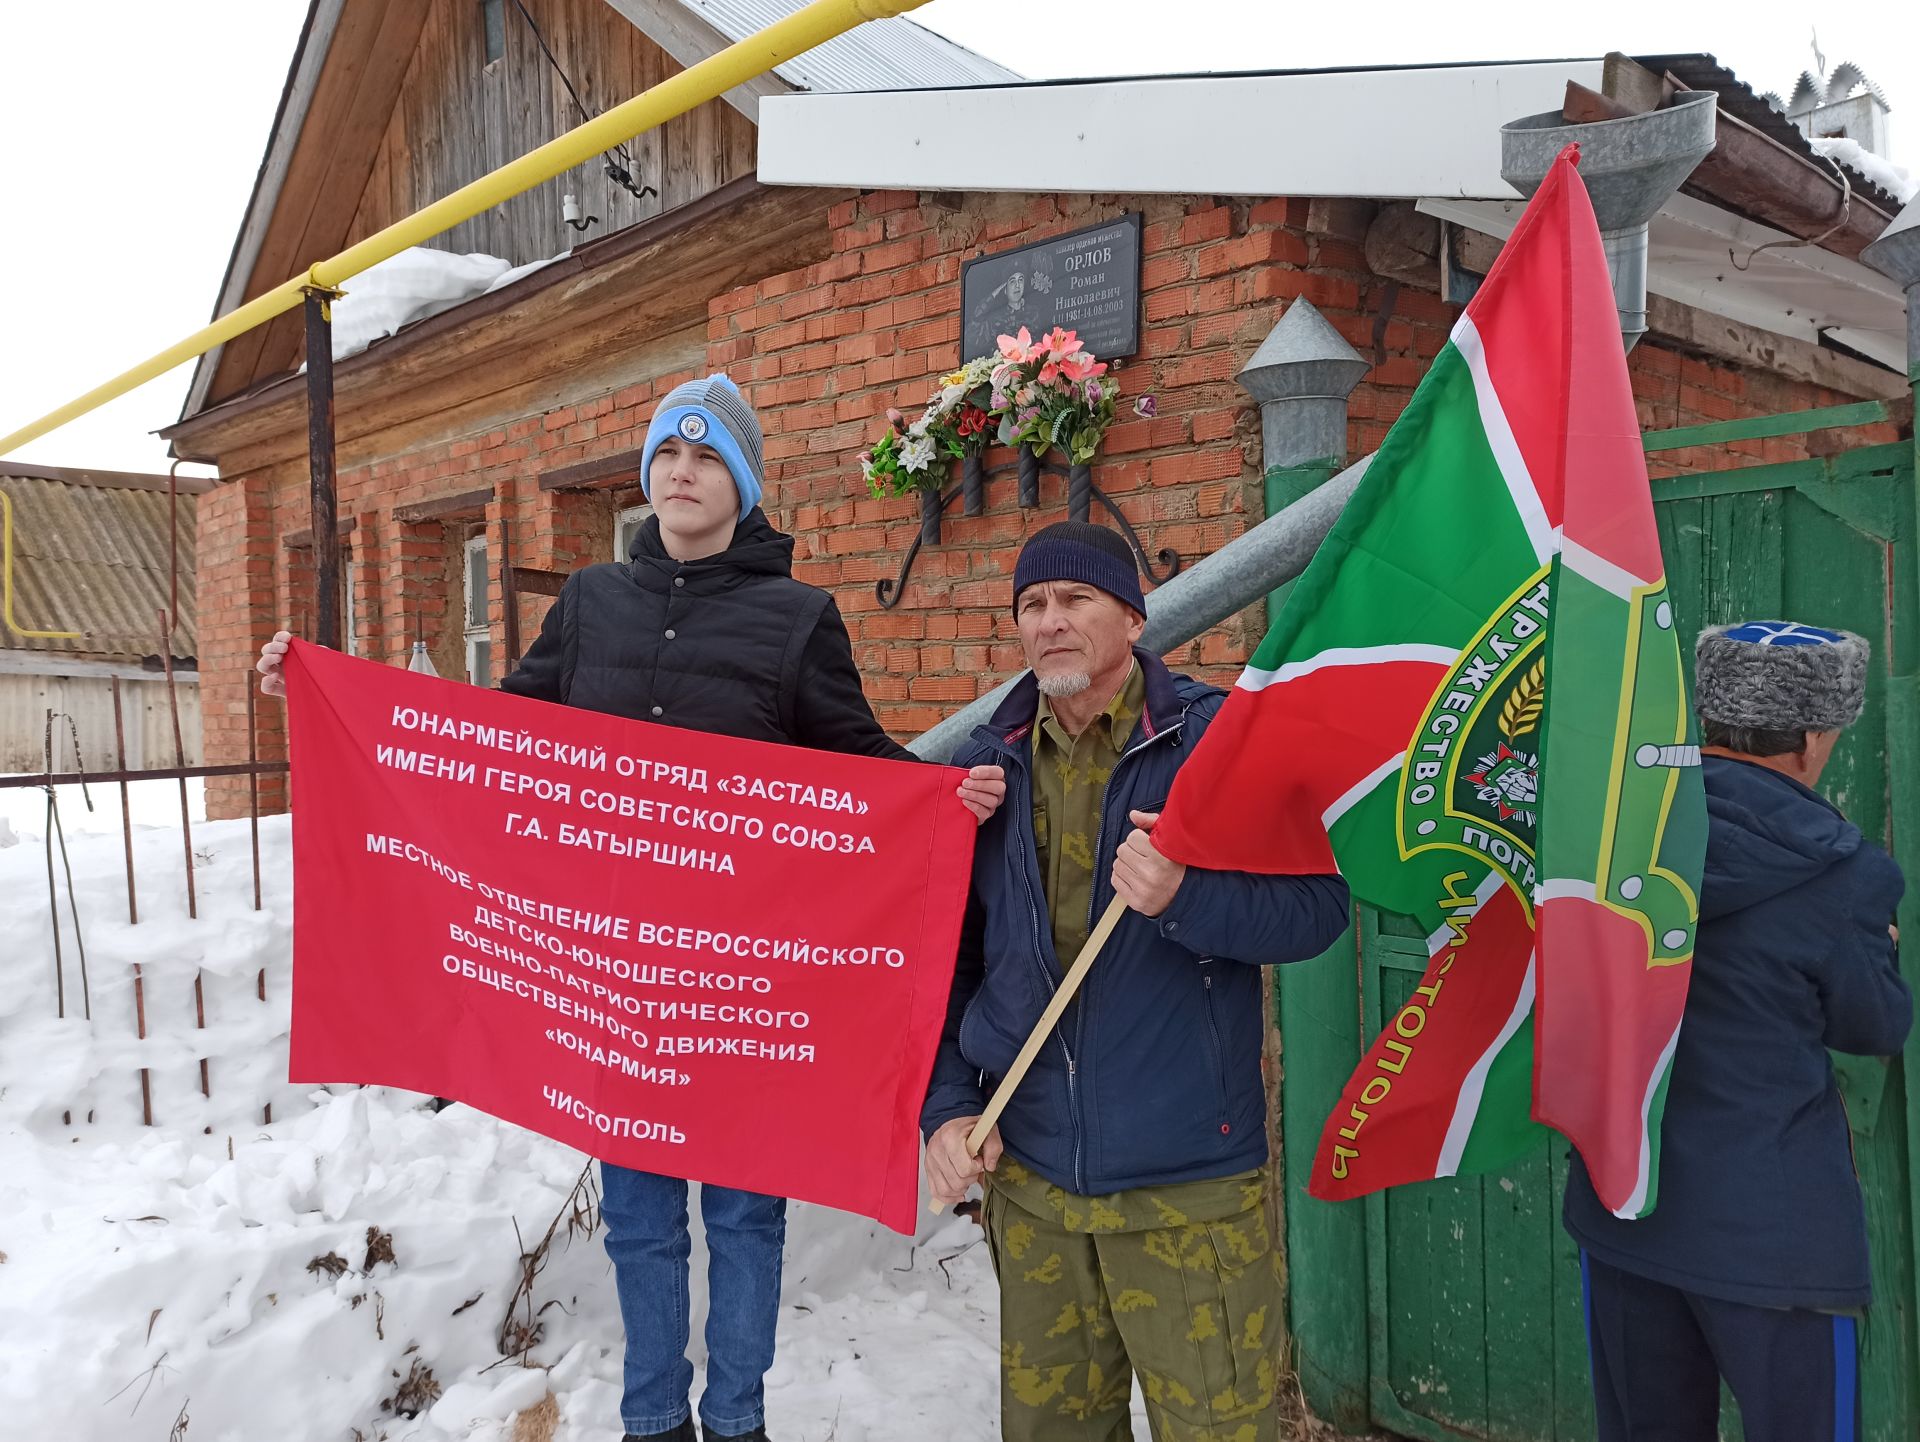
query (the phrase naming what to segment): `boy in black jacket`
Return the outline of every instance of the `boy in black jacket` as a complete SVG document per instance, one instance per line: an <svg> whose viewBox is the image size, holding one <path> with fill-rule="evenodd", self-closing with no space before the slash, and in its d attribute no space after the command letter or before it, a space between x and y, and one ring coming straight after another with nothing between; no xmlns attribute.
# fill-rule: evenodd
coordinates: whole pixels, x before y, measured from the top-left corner
<svg viewBox="0 0 1920 1442"><path fill-rule="evenodd" d="M1848 1124L1826 1049L1883 1057L1900 1051L1911 1023L1911 995L1899 972L1894 912L1904 887L1899 868L1811 787L1864 700L1868 647L1861 637L1778 621L1708 629L1697 644L1696 709L1701 719L1709 828L1697 948L1662 1121L1659 1202L1644 1220L1620 1220L1602 1207L1577 1156L1568 1179L1564 1224L1581 1247L1600 1442L1714 1442L1723 1376L1739 1405L1747 1442L1849 1442L1859 1436L1857 1321L1871 1293L1864 1205L1852 1161Z"/></svg>
<svg viewBox="0 0 1920 1442"><path fill-rule="evenodd" d="M762 436L756 416L730 378L717 374L683 384L663 399L652 418L642 456L641 482L655 510L633 542L629 562L590 566L569 577L532 647L501 688L521 696L714 733L885 758L915 759L886 735L865 700L845 626L830 595L791 577L792 538L774 529L758 505L763 485ZM696 1442L689 1400L689 1234L686 1182L603 1163L602 1215L626 1332L623 1420L628 1442ZM708 1373L699 1411L707 1442L765 1442L763 1378L774 1357L786 1200L705 1184L700 1205L709 1248ZM992 814L1005 790L999 767L980 766L961 783L958 796L981 820ZM289 637L282 631L261 649L262 691L283 695L280 667Z"/></svg>

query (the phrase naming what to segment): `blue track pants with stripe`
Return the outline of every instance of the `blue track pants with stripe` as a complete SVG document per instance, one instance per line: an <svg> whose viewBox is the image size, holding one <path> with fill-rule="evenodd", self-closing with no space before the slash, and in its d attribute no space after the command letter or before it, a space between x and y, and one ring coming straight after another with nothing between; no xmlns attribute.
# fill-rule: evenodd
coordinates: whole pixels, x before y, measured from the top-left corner
<svg viewBox="0 0 1920 1442"><path fill-rule="evenodd" d="M1860 1426L1856 1319L1805 1310L1772 1309L1711 1298L1624 1272L1582 1254L1588 1338L1600 1442L1715 1442L1723 1377L1738 1406L1748 1442L1859 1442Z"/></svg>

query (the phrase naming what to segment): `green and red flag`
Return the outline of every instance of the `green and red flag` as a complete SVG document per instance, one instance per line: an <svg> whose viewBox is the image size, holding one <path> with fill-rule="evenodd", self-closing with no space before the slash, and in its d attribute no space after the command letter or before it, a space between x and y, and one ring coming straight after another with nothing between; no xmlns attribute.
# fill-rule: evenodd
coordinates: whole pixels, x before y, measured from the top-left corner
<svg viewBox="0 0 1920 1442"><path fill-rule="evenodd" d="M1420 985L1369 1049L1326 1125L1309 1185L1313 1196L1337 1200L1408 1182L1498 1168L1554 1127L1578 1147L1603 1203L1623 1217L1651 1211L1657 1192L1659 1118L1689 980L1706 815L1682 667L1606 259L1572 146L1559 158L1174 788L1154 838L1163 853L1198 867L1275 874L1341 872L1358 901L1418 920L1430 958Z"/></svg>

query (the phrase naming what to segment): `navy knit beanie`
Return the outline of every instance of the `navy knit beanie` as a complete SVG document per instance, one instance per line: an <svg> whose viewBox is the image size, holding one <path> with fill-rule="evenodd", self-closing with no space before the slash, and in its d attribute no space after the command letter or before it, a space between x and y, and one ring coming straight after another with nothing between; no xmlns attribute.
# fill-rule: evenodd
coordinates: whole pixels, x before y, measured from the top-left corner
<svg viewBox="0 0 1920 1442"><path fill-rule="evenodd" d="M1146 609L1131 550L1117 532L1089 522L1063 521L1043 528L1027 540L1019 554L1014 573L1014 602L1025 588L1040 582L1062 580L1083 582L1106 592L1144 617Z"/></svg>
<svg viewBox="0 0 1920 1442"><path fill-rule="evenodd" d="M662 400L651 419L643 450L640 473L643 492L650 497L651 463L661 441L674 434L691 443L708 445L723 457L736 484L741 518L745 517L761 500L764 482L762 433L755 413L731 378L721 372L679 385Z"/></svg>

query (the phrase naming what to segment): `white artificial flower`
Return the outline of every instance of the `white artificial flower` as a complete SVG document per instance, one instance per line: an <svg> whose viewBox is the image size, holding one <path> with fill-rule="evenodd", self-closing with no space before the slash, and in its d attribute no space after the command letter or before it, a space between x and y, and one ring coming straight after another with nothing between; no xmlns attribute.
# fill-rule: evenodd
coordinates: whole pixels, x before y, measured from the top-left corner
<svg viewBox="0 0 1920 1442"><path fill-rule="evenodd" d="M926 470L934 458L935 448L932 440L923 436L908 441L900 450L900 462L902 469L910 473L916 473Z"/></svg>

